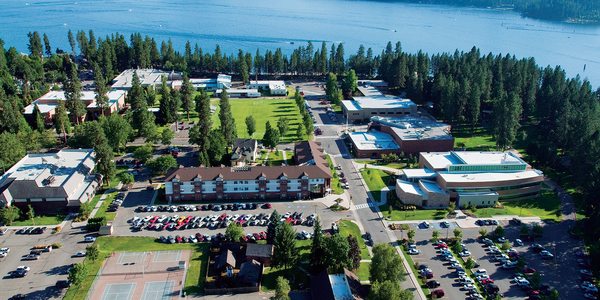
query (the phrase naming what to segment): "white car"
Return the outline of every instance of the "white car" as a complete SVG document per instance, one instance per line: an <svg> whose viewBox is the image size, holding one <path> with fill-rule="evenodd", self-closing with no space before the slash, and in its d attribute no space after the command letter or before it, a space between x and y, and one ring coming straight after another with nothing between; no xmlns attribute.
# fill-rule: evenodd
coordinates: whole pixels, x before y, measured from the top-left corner
<svg viewBox="0 0 600 300"><path fill-rule="evenodd" d="M485 269L479 269L475 271L474 274L474 275L478 276L476 275L487 275L487 270Z"/></svg>
<svg viewBox="0 0 600 300"><path fill-rule="evenodd" d="M4 248L0 248L0 253L8 253L10 252L10 248L6 247L2 247Z"/></svg>
<svg viewBox="0 0 600 300"><path fill-rule="evenodd" d="M29 272L30 271L30 267L26 266L18 266L17 269L17 271L25 271Z"/></svg>
<svg viewBox="0 0 600 300"><path fill-rule="evenodd" d="M94 242L96 241L96 237L91 236L87 236L85 237L84 238L84 242Z"/></svg>
<svg viewBox="0 0 600 300"><path fill-rule="evenodd" d="M596 293L598 292L598 288L592 284L588 282L584 282L580 287L585 291L583 292L592 293Z"/></svg>
<svg viewBox="0 0 600 300"><path fill-rule="evenodd" d="M407 251L408 253L408 254L412 255L416 255L420 254L420 250L419 250L415 248L411 248Z"/></svg>
<svg viewBox="0 0 600 300"><path fill-rule="evenodd" d="M73 256L78 257L85 257L87 253L85 252L87 251L80 251L78 252Z"/></svg>
<svg viewBox="0 0 600 300"><path fill-rule="evenodd" d="M475 286L472 284L465 284L464 286L463 284L463 289L469 291L475 290Z"/></svg>
<svg viewBox="0 0 600 300"><path fill-rule="evenodd" d="M7 252L0 252L0 258L4 258L9 254Z"/></svg>
<svg viewBox="0 0 600 300"><path fill-rule="evenodd" d="M471 255L471 252L469 251L463 251L458 254L462 257L467 257Z"/></svg>
<svg viewBox="0 0 600 300"><path fill-rule="evenodd" d="M530 284L530 282L526 279L523 278L523 279L518 280L516 283L517 285L522 286L529 286Z"/></svg>

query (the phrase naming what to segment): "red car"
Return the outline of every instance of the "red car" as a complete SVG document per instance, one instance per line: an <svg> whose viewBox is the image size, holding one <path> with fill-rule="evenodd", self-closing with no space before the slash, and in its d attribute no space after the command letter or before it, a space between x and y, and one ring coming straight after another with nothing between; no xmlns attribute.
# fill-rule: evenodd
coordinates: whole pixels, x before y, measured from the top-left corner
<svg viewBox="0 0 600 300"><path fill-rule="evenodd" d="M449 247L445 244L438 244L438 245L434 247L437 249L446 249Z"/></svg>
<svg viewBox="0 0 600 300"><path fill-rule="evenodd" d="M490 278L486 278L480 281L482 285L483 284L484 285L494 283L494 280Z"/></svg>
<svg viewBox="0 0 600 300"><path fill-rule="evenodd" d="M444 297L445 293L443 290L444 289L436 289L431 292L432 298L440 298Z"/></svg>
<svg viewBox="0 0 600 300"><path fill-rule="evenodd" d="M177 243L181 243L182 241L183 240L181 236L176 236L176 238L175 239Z"/></svg>
<svg viewBox="0 0 600 300"><path fill-rule="evenodd" d="M259 233L259 234L261 238L261 240L266 240L267 236L266 232L262 231Z"/></svg>
<svg viewBox="0 0 600 300"><path fill-rule="evenodd" d="M273 206L269 203L264 203L262 207L266 209L269 209Z"/></svg>
<svg viewBox="0 0 600 300"><path fill-rule="evenodd" d="M525 267L523 270L523 274L528 275L534 275L532 274L536 273L536 269L528 267Z"/></svg>
<svg viewBox="0 0 600 300"><path fill-rule="evenodd" d="M160 218L157 216L155 216L149 220L149 223L153 224Z"/></svg>
<svg viewBox="0 0 600 300"><path fill-rule="evenodd" d="M223 213L223 214L219 216L218 220L222 221L226 219L227 215L228 214Z"/></svg>

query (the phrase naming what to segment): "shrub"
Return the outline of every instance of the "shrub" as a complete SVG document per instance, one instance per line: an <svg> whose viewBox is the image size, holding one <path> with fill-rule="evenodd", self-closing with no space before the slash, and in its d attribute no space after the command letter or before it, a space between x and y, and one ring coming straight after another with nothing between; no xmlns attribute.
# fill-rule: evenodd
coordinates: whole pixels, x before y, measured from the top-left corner
<svg viewBox="0 0 600 300"><path fill-rule="evenodd" d="M51 244L52 248L53 248L57 249L62 247L63 245L63 244L59 242L54 242L56 243Z"/></svg>
<svg viewBox="0 0 600 300"><path fill-rule="evenodd" d="M57 226L53 229L53 233L58 233L62 231L62 226Z"/></svg>
<svg viewBox="0 0 600 300"><path fill-rule="evenodd" d="M99 230L101 226L103 226L107 224L106 218L104 217L99 217L95 218L91 218L88 220L88 224L86 225L86 229L91 232L97 231Z"/></svg>

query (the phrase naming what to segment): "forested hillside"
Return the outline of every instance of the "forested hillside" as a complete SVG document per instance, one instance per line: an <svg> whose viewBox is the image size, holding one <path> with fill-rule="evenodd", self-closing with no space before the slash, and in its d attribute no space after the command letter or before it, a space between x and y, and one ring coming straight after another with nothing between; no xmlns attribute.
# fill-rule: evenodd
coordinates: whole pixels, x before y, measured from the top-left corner
<svg viewBox="0 0 600 300"><path fill-rule="evenodd" d="M488 8L511 8L525 16L539 19L563 21L582 23L600 23L600 1L594 0L380 0L387 2L404 2L426 4L434 4L464 6L470 6Z"/></svg>

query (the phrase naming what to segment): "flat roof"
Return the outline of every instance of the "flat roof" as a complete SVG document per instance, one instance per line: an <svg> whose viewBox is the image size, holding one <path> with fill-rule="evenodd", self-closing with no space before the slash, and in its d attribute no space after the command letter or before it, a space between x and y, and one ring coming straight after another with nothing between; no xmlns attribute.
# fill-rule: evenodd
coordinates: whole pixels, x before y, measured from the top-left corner
<svg viewBox="0 0 600 300"><path fill-rule="evenodd" d="M268 86L270 90L279 90L286 89L286 85L284 81L280 80L258 80L252 81L251 79L250 84L251 85L255 85Z"/></svg>
<svg viewBox="0 0 600 300"><path fill-rule="evenodd" d="M42 181L52 177L44 186L56 187L61 186L70 176L79 171L79 168L86 167L90 169L94 169L93 160L91 165L80 166L93 154L93 149L64 149L56 153L29 154L24 157L6 172L0 179L2 183L7 179L22 180L35 180L41 187Z"/></svg>
<svg viewBox="0 0 600 300"><path fill-rule="evenodd" d="M426 195L425 194L417 184L401 180L398 179L396 183L396 188L398 188L404 192L404 193L416 195L424 197Z"/></svg>
<svg viewBox="0 0 600 300"><path fill-rule="evenodd" d="M135 72L140 80L141 86L156 85L161 84L162 76L164 75L169 79L174 76L180 78L181 73L172 71L170 72L154 69L127 69L113 79L113 83L112 88L131 88L132 84L132 80L134 72Z"/></svg>
<svg viewBox="0 0 600 300"><path fill-rule="evenodd" d="M478 182L483 183L488 182L507 181L523 179L529 179L543 176L542 172L537 170L526 170L528 171L514 172L501 172L479 173L450 173L446 171L438 172L438 176L440 176L445 182L450 183L457 183Z"/></svg>
<svg viewBox="0 0 600 300"><path fill-rule="evenodd" d="M60 101L66 101L65 91L50 91L37 99L29 105L24 108L24 114L32 114L35 105L37 104L39 109L42 114L47 113L57 107ZM81 100L87 102L92 102L86 107L91 108L97 107L96 102L96 91L81 91ZM122 90L112 90L107 93L109 101L109 106L113 105L117 101L122 97L126 96L126 92Z"/></svg>
<svg viewBox="0 0 600 300"><path fill-rule="evenodd" d="M57 108L59 104L41 104L36 102L38 101L34 101L34 102L24 108L24 114L32 114L35 106L37 103L39 111L43 114L45 114Z"/></svg>
<svg viewBox="0 0 600 300"><path fill-rule="evenodd" d="M433 193L446 194L446 193L436 182L425 180L419 180L420 184L428 191Z"/></svg>
<svg viewBox="0 0 600 300"><path fill-rule="evenodd" d="M450 134L451 127L447 124L438 122L429 118L412 116L396 117L390 117L374 116L370 118L372 122L391 127L395 134L402 140L452 140L453 138Z"/></svg>
<svg viewBox="0 0 600 300"><path fill-rule="evenodd" d="M445 169L452 165L516 165L514 164L523 165L527 165L524 161L510 152L478 151L451 151L449 152L422 152L421 155L434 169Z"/></svg>
<svg viewBox="0 0 600 300"><path fill-rule="evenodd" d="M364 86L360 85L359 84L358 89L364 96L379 96L383 95L376 87L368 85Z"/></svg>
<svg viewBox="0 0 600 300"><path fill-rule="evenodd" d="M260 94L257 89L243 89L229 88L231 89L226 89L227 93L231 94L235 93L244 94ZM216 89L216 93L221 93L222 91L222 89L218 89L217 91Z"/></svg>
<svg viewBox="0 0 600 300"><path fill-rule="evenodd" d="M349 135L352 141L356 147L360 150L395 150L399 149L399 147L394 140L392 136L386 133L381 132L374 130L366 132L354 132Z"/></svg>
<svg viewBox="0 0 600 300"><path fill-rule="evenodd" d="M342 104L346 104L348 102L352 102L353 106L357 107L359 109L388 109L407 108L416 107L416 104L412 100L393 96L379 95L374 96L354 97L353 96L353 100L348 100L342 101Z"/></svg>
<svg viewBox="0 0 600 300"><path fill-rule="evenodd" d="M426 168L422 168L420 169L405 169L401 170L407 178L429 178L435 176L437 173L433 171Z"/></svg>

